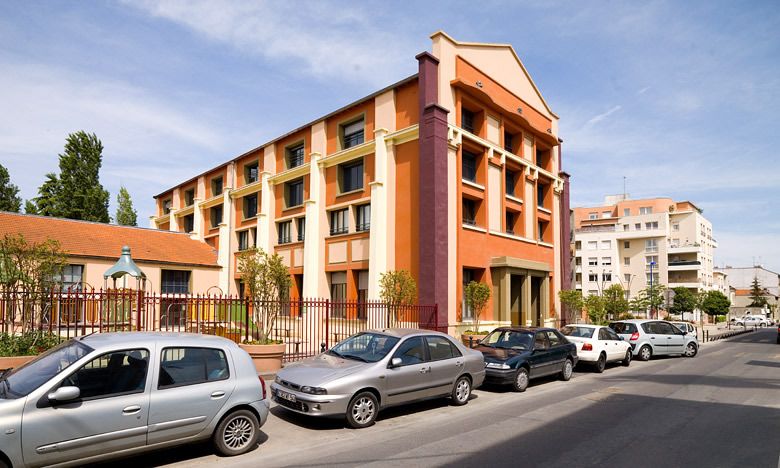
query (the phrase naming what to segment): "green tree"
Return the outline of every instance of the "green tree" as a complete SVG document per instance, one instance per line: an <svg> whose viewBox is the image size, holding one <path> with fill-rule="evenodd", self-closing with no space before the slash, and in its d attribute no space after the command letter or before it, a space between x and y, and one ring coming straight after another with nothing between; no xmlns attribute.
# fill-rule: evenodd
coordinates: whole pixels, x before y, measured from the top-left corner
<svg viewBox="0 0 780 468"><path fill-rule="evenodd" d="M731 304L730 300L724 294L719 291L712 290L706 292L700 305L701 310L707 314L713 316L725 315L729 312L729 308Z"/></svg>
<svg viewBox="0 0 780 468"><path fill-rule="evenodd" d="M754 277L751 286L750 294L751 302L748 307L764 307L768 305L768 302L765 296L765 291L757 277Z"/></svg>
<svg viewBox="0 0 780 468"><path fill-rule="evenodd" d="M621 285L617 284L613 284L604 290L603 295L604 308L606 316L610 321L618 318L629 310L629 303L626 297L625 291Z"/></svg>
<svg viewBox="0 0 780 468"><path fill-rule="evenodd" d="M584 306L587 311L588 317L591 323L596 324L604 324L606 315L605 302L601 296L593 294L585 297L584 302Z"/></svg>
<svg viewBox="0 0 780 468"><path fill-rule="evenodd" d="M692 291L684 287L676 287L672 289L675 293L672 306L669 308L669 312L673 314L680 314L684 320L685 312L693 312L697 307L698 299Z"/></svg>
<svg viewBox="0 0 780 468"><path fill-rule="evenodd" d="M28 200L24 210L29 214L36 214L44 216L62 216L62 212L59 203L59 197L61 192L59 179L55 173L47 173L45 182L38 188L38 196L31 201Z"/></svg>
<svg viewBox="0 0 780 468"><path fill-rule="evenodd" d="M264 250L253 247L238 254L238 264L237 268L247 289L247 296L251 302L253 322L260 333L259 339L255 341L260 344L268 344L274 342L270 337L277 317L286 304L284 303L289 297L289 292L292 282L289 271L278 254L269 255Z"/></svg>
<svg viewBox="0 0 780 468"><path fill-rule="evenodd" d="M666 289L665 285L655 283L651 286L649 286L642 291L647 299L647 305L650 309L650 315L657 314L659 310L665 310L665 299L664 294Z"/></svg>
<svg viewBox="0 0 780 468"><path fill-rule="evenodd" d="M15 185L11 183L9 173L5 167L0 163L0 211L19 212L21 208L21 203L22 201L18 194L20 189Z"/></svg>
<svg viewBox="0 0 780 468"><path fill-rule="evenodd" d="M486 307L491 295L490 287L486 284L481 282L471 281L465 287L464 293L466 306L471 310L474 318L474 331L479 333L479 322L482 314Z"/></svg>
<svg viewBox="0 0 780 468"><path fill-rule="evenodd" d="M99 172L102 165L102 155L103 147L102 143L95 134L88 134L82 130L67 136L64 154L60 154L59 166L60 170L59 181L59 190L56 198L61 211L60 216L67 218L108 223L110 219L108 210L109 200L109 194L99 182Z"/></svg>
<svg viewBox="0 0 780 468"><path fill-rule="evenodd" d="M649 305L649 300L647 295L645 291L641 289L629 302L629 306L630 310L636 312L641 313L645 313Z"/></svg>
<svg viewBox="0 0 780 468"><path fill-rule="evenodd" d="M121 186L117 198L117 202L118 204L116 212L116 220L117 224L125 226L137 226L137 212L134 210L131 198L129 193L124 186Z"/></svg>
<svg viewBox="0 0 780 468"><path fill-rule="evenodd" d="M558 294L561 303L567 311L567 316L573 321L574 318L580 316L583 308L583 301L582 292L578 290L561 290Z"/></svg>
<svg viewBox="0 0 780 468"><path fill-rule="evenodd" d="M407 270L399 270L397 271L389 271L381 274L379 282L379 295L382 301L391 306L410 305L415 303L417 299L417 288L415 280Z"/></svg>

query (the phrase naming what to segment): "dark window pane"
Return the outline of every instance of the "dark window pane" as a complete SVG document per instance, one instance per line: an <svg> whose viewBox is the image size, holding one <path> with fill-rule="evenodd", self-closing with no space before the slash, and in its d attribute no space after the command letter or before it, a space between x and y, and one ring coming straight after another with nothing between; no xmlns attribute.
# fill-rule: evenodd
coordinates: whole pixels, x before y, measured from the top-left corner
<svg viewBox="0 0 780 468"><path fill-rule="evenodd" d="M303 202L303 180L301 179L295 180L297 181L288 182L286 186L287 198L287 207L300 206Z"/></svg>
<svg viewBox="0 0 780 468"><path fill-rule="evenodd" d="M331 235L347 233L348 229L347 217L348 211L347 209L332 211L330 217L331 222L330 229L330 233Z"/></svg>
<svg viewBox="0 0 780 468"><path fill-rule="evenodd" d="M305 218L298 218L297 221L297 231L298 241L304 241L305 239L305 227L306 225Z"/></svg>
<svg viewBox="0 0 780 468"><path fill-rule="evenodd" d="M189 233L194 231L194 215L190 214L183 217L183 224L184 232Z"/></svg>
<svg viewBox="0 0 780 468"><path fill-rule="evenodd" d="M258 163L253 163L245 166L245 180L247 184L259 181L258 180L259 172L258 167Z"/></svg>
<svg viewBox="0 0 780 468"><path fill-rule="evenodd" d="M287 158L288 168L293 168L302 165L304 162L304 144L301 144L287 149Z"/></svg>
<svg viewBox="0 0 780 468"><path fill-rule="evenodd" d="M285 222L278 223L278 243L282 244L291 243L291 221L287 221Z"/></svg>
<svg viewBox="0 0 780 468"><path fill-rule="evenodd" d="M223 181L222 177L219 177L212 179L211 183L212 189L212 197L215 196L222 194L223 190Z"/></svg>
<svg viewBox="0 0 780 468"><path fill-rule="evenodd" d="M169 294L185 294L189 293L189 289L190 271L182 270L161 270L161 292Z"/></svg>
<svg viewBox="0 0 780 468"><path fill-rule="evenodd" d="M362 160L360 162L347 165L342 165L341 169L342 173L342 192L349 192L363 188L363 164Z"/></svg>
<svg viewBox="0 0 780 468"><path fill-rule="evenodd" d="M367 204L356 207L356 231L368 231L370 228L370 204Z"/></svg>
<svg viewBox="0 0 780 468"><path fill-rule="evenodd" d="M506 194L511 196L515 196L515 173L512 171L506 170L505 175L505 186Z"/></svg>
<svg viewBox="0 0 780 468"><path fill-rule="evenodd" d="M194 189L189 189L191 190L187 190L184 192L185 206L190 206L194 204L194 199L195 193Z"/></svg>
<svg viewBox="0 0 780 468"><path fill-rule="evenodd" d="M247 250L249 247L249 232L250 231L246 230L244 231L240 231L238 234L238 250L241 251Z"/></svg>
<svg viewBox="0 0 780 468"><path fill-rule="evenodd" d="M453 348L449 340L443 337L435 336L426 337L430 358L431 361L441 360L454 358Z"/></svg>
<svg viewBox="0 0 780 468"><path fill-rule="evenodd" d="M470 133L474 133L474 113L466 109L462 109L461 113L462 119L462 128Z"/></svg>
<svg viewBox="0 0 780 468"><path fill-rule="evenodd" d="M469 181L474 182L476 181L477 163L477 158L475 154L465 151L464 150L462 158L462 178Z"/></svg>
<svg viewBox="0 0 780 468"><path fill-rule="evenodd" d="M210 214L211 226L213 228L218 227L222 223L223 217L223 206L219 205L211 208Z"/></svg>
<svg viewBox="0 0 780 468"><path fill-rule="evenodd" d="M364 122L361 118L361 120L343 126L343 148L346 149L364 143Z"/></svg>
<svg viewBox="0 0 780 468"><path fill-rule="evenodd" d="M474 226L476 225L476 212L475 201L468 199L463 199L463 215L462 213L463 220L463 224Z"/></svg>
<svg viewBox="0 0 780 468"><path fill-rule="evenodd" d="M124 394L143 392L145 387L149 358L149 352L144 349L118 351L105 354L89 362L62 382L61 386L74 386L80 388L80 399L89 399L113 396Z"/></svg>
<svg viewBox="0 0 780 468"><path fill-rule="evenodd" d="M162 351L159 381L158 388L166 388L229 379L229 369L226 357L222 350L206 348L166 348Z"/></svg>
<svg viewBox="0 0 780 468"><path fill-rule="evenodd" d="M504 149L509 152L513 152L513 136L515 136L508 132L504 132Z"/></svg>
<svg viewBox="0 0 780 468"><path fill-rule="evenodd" d="M422 337L412 337L403 342L393 356L393 358L401 358L402 362L402 365L411 365L425 362L424 346Z"/></svg>

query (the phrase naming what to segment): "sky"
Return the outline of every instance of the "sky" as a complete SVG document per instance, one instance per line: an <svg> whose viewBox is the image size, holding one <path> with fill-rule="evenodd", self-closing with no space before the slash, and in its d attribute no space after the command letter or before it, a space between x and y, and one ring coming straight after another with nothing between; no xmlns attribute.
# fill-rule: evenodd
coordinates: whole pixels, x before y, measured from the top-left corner
<svg viewBox="0 0 780 468"><path fill-rule="evenodd" d="M717 265L747 266L755 262L780 273L780 117L780 5L776 1L756 2L691 1L577 2L538 0L523 2L416 2L412 1L340 2L88 1L0 1L0 160L25 199L34 197L47 172L55 171L68 133L83 130L96 133L105 146L101 182L111 193L112 216L120 185L129 189L143 227L154 209L153 195L297 127L416 72L415 54L431 48L429 34L442 29L458 40L512 44L550 106L560 117L564 169L571 174L572 206L598 205L606 194L622 193L625 176L627 192L634 198L662 196L694 201L713 224Z"/></svg>

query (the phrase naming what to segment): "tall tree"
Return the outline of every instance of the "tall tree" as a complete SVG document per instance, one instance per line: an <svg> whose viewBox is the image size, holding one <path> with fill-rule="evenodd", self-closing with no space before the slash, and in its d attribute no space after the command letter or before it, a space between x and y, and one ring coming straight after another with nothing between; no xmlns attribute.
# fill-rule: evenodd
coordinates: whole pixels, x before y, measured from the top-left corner
<svg viewBox="0 0 780 468"><path fill-rule="evenodd" d="M59 179L55 173L47 173L45 182L38 188L38 196L31 200L28 200L25 206L26 213L31 214L36 214L44 216L62 216L62 214L58 201L61 192Z"/></svg>
<svg viewBox="0 0 780 468"><path fill-rule="evenodd" d="M680 314L684 318L684 314L687 312L693 312L697 305L697 297L692 291L684 287L676 287L672 289L675 293L672 306L669 308L669 312L675 314Z"/></svg>
<svg viewBox="0 0 780 468"><path fill-rule="evenodd" d="M101 185L99 179L99 173L102 163L102 143L95 134L87 134L84 130L68 135L64 153L60 155L59 166L60 170L57 203L61 211L59 215L66 218L102 222L109 222L110 218L108 210L109 200L109 193Z"/></svg>
<svg viewBox="0 0 780 468"><path fill-rule="evenodd" d="M604 290L603 297L605 310L607 318L613 320L618 318L629 310L629 301L627 300L625 291L621 285L617 284L614 284Z"/></svg>
<svg viewBox="0 0 780 468"><path fill-rule="evenodd" d="M116 212L116 220L117 224L125 226L137 226L137 213L134 209L130 195L126 188L122 186L117 196L117 202L118 204Z"/></svg>
<svg viewBox="0 0 780 468"><path fill-rule="evenodd" d="M764 288L761 285L757 277L754 277L751 287L750 295L751 301L748 307L763 307L769 304L764 294L765 294Z"/></svg>
<svg viewBox="0 0 780 468"><path fill-rule="evenodd" d="M19 188L10 182L10 176L6 168L0 163L0 211L20 212L22 199L18 196Z"/></svg>
<svg viewBox="0 0 780 468"><path fill-rule="evenodd" d="M712 290L706 292L701 302L700 307L706 314L713 316L726 315L729 311L731 303L729 299L720 291Z"/></svg>

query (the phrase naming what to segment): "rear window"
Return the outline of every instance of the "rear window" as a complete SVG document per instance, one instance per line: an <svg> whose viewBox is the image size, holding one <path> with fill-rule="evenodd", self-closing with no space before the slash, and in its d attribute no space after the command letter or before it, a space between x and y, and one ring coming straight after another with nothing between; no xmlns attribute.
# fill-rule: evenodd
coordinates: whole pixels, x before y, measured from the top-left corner
<svg viewBox="0 0 780 468"><path fill-rule="evenodd" d="M619 322L616 322L609 324L609 327L617 333L620 334L632 334L637 332L637 326L633 323Z"/></svg>
<svg viewBox="0 0 780 468"><path fill-rule="evenodd" d="M162 352L158 388L167 388L228 379L229 371L225 353L218 349L184 347L180 348L164 348Z"/></svg>
<svg viewBox="0 0 780 468"><path fill-rule="evenodd" d="M589 327L566 326L561 329L562 334L568 337L574 337L591 338L593 335L594 329Z"/></svg>

